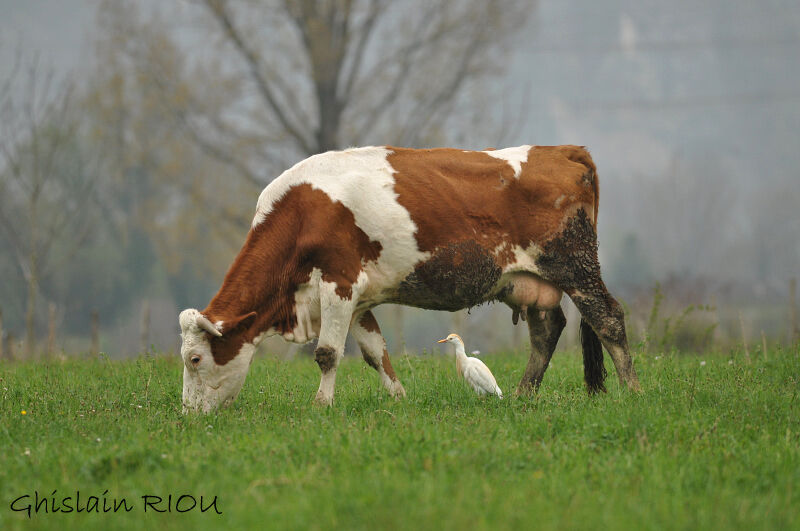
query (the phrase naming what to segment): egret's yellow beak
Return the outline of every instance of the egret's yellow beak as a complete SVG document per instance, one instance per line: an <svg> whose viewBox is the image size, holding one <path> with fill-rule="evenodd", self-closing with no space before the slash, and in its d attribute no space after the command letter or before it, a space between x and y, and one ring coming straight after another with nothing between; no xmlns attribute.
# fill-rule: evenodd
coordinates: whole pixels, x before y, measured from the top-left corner
<svg viewBox="0 0 800 531"><path fill-rule="evenodd" d="M447 342L447 341L446 337L445 339L441 339L436 342L438 343L442 343Z"/></svg>

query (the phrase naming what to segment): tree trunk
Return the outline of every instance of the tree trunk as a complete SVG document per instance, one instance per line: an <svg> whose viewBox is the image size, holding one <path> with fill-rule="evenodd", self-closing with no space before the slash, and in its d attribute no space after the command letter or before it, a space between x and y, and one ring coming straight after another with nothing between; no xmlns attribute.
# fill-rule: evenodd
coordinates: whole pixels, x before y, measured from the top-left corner
<svg viewBox="0 0 800 531"><path fill-rule="evenodd" d="M92 356L97 356L99 353L99 317L98 313L95 309L91 314L91 352Z"/></svg>
<svg viewBox="0 0 800 531"><path fill-rule="evenodd" d="M795 277L790 280L789 292L790 290L790 331L789 338L792 345L800 339L800 329L798 328L796 295L797 281Z"/></svg>
<svg viewBox="0 0 800 531"><path fill-rule="evenodd" d="M748 341L743 316L741 311L739 311L739 321L741 330L743 346L746 359L749 364L751 360L748 345Z"/></svg>
<svg viewBox="0 0 800 531"><path fill-rule="evenodd" d="M55 303L51 302L48 306L48 330L47 349L46 353L48 358L52 357L54 353L55 347L56 319L56 307Z"/></svg>
<svg viewBox="0 0 800 531"><path fill-rule="evenodd" d="M7 336L7 355L9 360L14 360L16 356L15 353L14 336L10 331Z"/></svg>
<svg viewBox="0 0 800 531"><path fill-rule="evenodd" d="M319 153L342 148L340 147L338 137L338 132L340 127L341 107L337 100L335 88L327 85L317 86L317 94L319 109L320 120L316 135L317 147Z"/></svg>
<svg viewBox="0 0 800 531"><path fill-rule="evenodd" d="M38 295L38 287L37 268L38 266L35 254L32 253L30 259L30 269L28 279L28 285L26 317L26 335L25 350L27 359L32 359L35 352L35 311Z"/></svg>
<svg viewBox="0 0 800 531"><path fill-rule="evenodd" d="M145 353L148 351L150 316L150 309L149 302L146 298L142 303L140 330L140 349L141 353Z"/></svg>

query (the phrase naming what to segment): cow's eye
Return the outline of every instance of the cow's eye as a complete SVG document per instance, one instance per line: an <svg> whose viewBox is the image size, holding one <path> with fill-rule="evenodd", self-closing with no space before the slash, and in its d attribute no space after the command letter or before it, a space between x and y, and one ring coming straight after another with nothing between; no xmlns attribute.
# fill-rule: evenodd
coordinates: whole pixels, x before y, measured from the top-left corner
<svg viewBox="0 0 800 531"><path fill-rule="evenodd" d="M199 355L193 355L190 360L192 364L196 366L199 362L200 362L201 358Z"/></svg>

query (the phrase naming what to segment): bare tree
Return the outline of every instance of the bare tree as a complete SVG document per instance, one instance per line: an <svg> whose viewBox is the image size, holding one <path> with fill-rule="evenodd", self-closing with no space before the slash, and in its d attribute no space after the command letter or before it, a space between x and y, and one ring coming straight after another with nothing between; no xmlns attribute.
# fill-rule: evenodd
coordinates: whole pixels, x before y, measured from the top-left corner
<svg viewBox="0 0 800 531"><path fill-rule="evenodd" d="M116 141L121 176L135 175L142 194L135 216L156 242L160 260L173 271L205 268L217 276L241 241L241 233L252 213L252 198L283 169L316 152L353 145L412 145L449 143L468 115L473 124L477 113L483 112L484 131L495 108L473 94L502 72L503 48L534 6L530 1L464 0L390 2L386 0L266 0L198 0L182 3L160 3L156 14L144 12L139 3L108 0L100 6L94 107L101 110L104 136ZM488 135L477 147L493 146L495 135ZM212 215L198 217L198 210ZM196 260L199 251L206 259Z"/></svg>
<svg viewBox="0 0 800 531"><path fill-rule="evenodd" d="M79 145L80 116L77 112L75 99L70 85L55 83L52 73L44 72L35 59L17 69L0 94L0 122L4 123L0 136L0 228L10 245L10 251L26 286L26 355L34 355L36 342L35 321L41 281L74 255L91 230L89 211L96 169L95 158L86 154Z"/></svg>
<svg viewBox="0 0 800 531"><path fill-rule="evenodd" d="M189 13L202 38L182 37L193 45L182 50L174 34L156 36L158 24L135 22L136 17L116 3L107 3L107 23L117 40L125 32L140 42L124 44L139 72L149 77L153 85L168 93L182 92L181 105L168 109L191 140L244 181L260 187L275 176L273 172L313 153L354 145L389 143L411 145L448 140L446 122L459 106L469 105L493 112L487 104L459 99L468 87L502 71L502 45L507 44L534 5L528 0L462 0L390 2L386 0L274 0L263 2L224 0L198 0L174 16ZM184 55L184 75L192 75L192 83L180 83L181 73L154 63L159 55L141 46L143 42ZM247 156L241 157L242 145L247 145Z"/></svg>
<svg viewBox="0 0 800 531"><path fill-rule="evenodd" d="M381 130L381 121L390 122L396 140L410 144L419 143L428 133L429 124L451 113L461 88L473 78L486 74L492 56L523 19L530 2L469 1L413 2L389 2L385 0L282 0L269 7L215 0L202 0L207 12L216 21L229 47L242 65L260 100L260 104L287 133L290 140L301 154L307 155L367 141ZM276 26L264 28L260 22L268 11ZM283 58L289 58L294 67L286 68ZM274 27L291 29L288 33L274 31Z"/></svg>

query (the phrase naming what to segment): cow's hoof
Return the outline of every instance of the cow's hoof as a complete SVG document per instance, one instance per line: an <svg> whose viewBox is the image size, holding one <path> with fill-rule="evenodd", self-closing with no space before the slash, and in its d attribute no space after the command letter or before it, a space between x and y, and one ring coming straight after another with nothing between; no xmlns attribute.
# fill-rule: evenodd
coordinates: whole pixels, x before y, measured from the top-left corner
<svg viewBox="0 0 800 531"><path fill-rule="evenodd" d="M520 384L516 389L514 393L514 397L520 397L531 396L536 393L536 389L530 382L525 384Z"/></svg>
<svg viewBox="0 0 800 531"><path fill-rule="evenodd" d="M390 390L390 395L396 399L394 400L399 400L406 397L406 393L400 381L396 380L392 382L392 387Z"/></svg>
<svg viewBox="0 0 800 531"><path fill-rule="evenodd" d="M328 396L318 392L314 400L314 404L321 407L325 407L332 406L333 402L333 396Z"/></svg>

